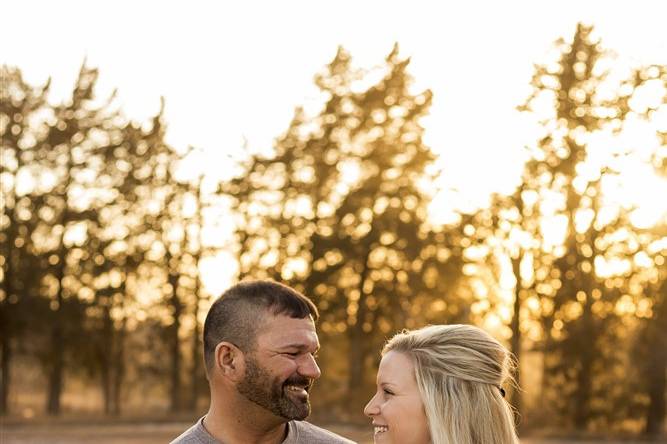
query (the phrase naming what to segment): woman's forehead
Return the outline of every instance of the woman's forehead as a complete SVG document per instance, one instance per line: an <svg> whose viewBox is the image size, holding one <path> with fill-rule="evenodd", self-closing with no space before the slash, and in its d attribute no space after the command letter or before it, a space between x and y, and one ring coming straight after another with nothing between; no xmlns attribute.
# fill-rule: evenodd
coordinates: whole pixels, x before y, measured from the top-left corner
<svg viewBox="0 0 667 444"><path fill-rule="evenodd" d="M404 353L394 351L390 351L383 356L379 366L378 375L378 383L405 383L409 381L414 381L414 366L410 358Z"/></svg>

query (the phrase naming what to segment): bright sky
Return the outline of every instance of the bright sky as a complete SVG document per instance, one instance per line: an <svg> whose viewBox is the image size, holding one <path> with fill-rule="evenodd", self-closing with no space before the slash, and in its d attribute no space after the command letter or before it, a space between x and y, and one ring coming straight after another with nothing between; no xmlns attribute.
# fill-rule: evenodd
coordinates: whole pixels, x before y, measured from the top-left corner
<svg viewBox="0 0 667 444"><path fill-rule="evenodd" d="M444 171L442 186L459 188L460 193L446 195L458 208L482 204L491 191L510 190L518 181L523 146L534 142L534 135L514 108L526 97L533 64L543 60L557 37L571 38L578 20L594 24L605 45L630 62L667 63L667 3L661 0L607 1L560 0L556 1L468 1L464 2L339 0L335 2L308 1L104 1L0 0L3 22L0 28L0 63L20 67L28 81L37 85L52 76L53 101L62 100L70 91L83 59L100 70L99 93L104 96L117 87L120 106L129 117L141 121L158 111L161 96L165 96L169 143L180 149L192 145L206 150L206 168L210 171L224 170L229 154L238 153L245 138L252 149L266 150L288 125L296 105L318 105L313 75L332 59L339 44L350 51L357 66L369 68L380 63L396 41L400 46L402 55L411 57L410 71L420 89L429 88L435 93L430 117L424 121L427 143L440 155ZM667 195L667 188L646 194L648 175L637 173L632 186L624 186L625 195L646 197L645 207L655 208L655 196Z"/></svg>
<svg viewBox="0 0 667 444"><path fill-rule="evenodd" d="M558 36L570 38L578 21L593 22L605 45L629 60L651 63L667 63L666 1L468 1L464 2L392 1L233 1L78 1L24 0L2 2L3 24L0 28L0 63L18 66L30 82L39 83L52 76L55 101L68 94L84 57L101 71L98 92L105 94L118 87L120 104L128 116L142 121L159 109L159 96L165 96L168 139L175 147L197 146L207 150L210 168L222 168L228 153L238 152L244 137L254 149L266 149L286 128L296 105L315 103L318 94L311 79L334 55L339 43L349 50L358 66L369 67L379 64L397 40L403 55L413 57L410 69L420 88L431 88L435 95L430 117L424 121L428 144L441 155L445 173L444 184L461 189L462 206L483 201L490 191L513 186L521 165L521 147L531 142L531 134L514 108L525 97L533 63L542 60Z"/></svg>

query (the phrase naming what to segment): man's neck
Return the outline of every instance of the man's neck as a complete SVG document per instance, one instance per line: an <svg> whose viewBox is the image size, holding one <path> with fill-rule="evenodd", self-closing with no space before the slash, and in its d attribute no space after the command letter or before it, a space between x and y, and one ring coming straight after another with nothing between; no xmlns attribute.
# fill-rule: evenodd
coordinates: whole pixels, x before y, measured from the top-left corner
<svg viewBox="0 0 667 444"><path fill-rule="evenodd" d="M234 405L226 404L224 409L219 408L212 404L203 422L206 429L215 439L225 444L278 444L283 442L288 432L287 423L273 415L263 411L258 411L258 406L254 408L242 408L247 406Z"/></svg>

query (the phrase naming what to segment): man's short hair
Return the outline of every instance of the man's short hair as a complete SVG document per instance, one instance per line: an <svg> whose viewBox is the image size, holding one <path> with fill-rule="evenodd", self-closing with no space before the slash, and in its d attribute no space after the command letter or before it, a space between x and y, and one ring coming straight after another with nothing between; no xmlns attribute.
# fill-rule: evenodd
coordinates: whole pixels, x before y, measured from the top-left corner
<svg viewBox="0 0 667 444"><path fill-rule="evenodd" d="M318 310L311 300L297 291L285 285L272 281L260 280L243 282L233 286L223 293L212 305L207 315L204 326L204 357L207 371L211 369L213 365L216 346L222 341L230 342L245 352L250 352L255 348L256 335L264 315L286 315L290 317L302 319L311 316L315 322L319 316Z"/></svg>

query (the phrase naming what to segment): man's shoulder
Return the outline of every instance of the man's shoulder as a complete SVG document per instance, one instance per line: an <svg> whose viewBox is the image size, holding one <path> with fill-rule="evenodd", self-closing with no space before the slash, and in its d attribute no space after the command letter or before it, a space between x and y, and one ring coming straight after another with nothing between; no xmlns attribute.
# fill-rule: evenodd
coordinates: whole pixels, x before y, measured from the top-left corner
<svg viewBox="0 0 667 444"><path fill-rule="evenodd" d="M355 444L354 442L330 431L319 427L305 421L291 421L291 422L297 430L298 443L321 444Z"/></svg>
<svg viewBox="0 0 667 444"><path fill-rule="evenodd" d="M218 442L211 436L206 431L201 424L201 418L195 424L180 435L169 443L172 444L218 444Z"/></svg>

